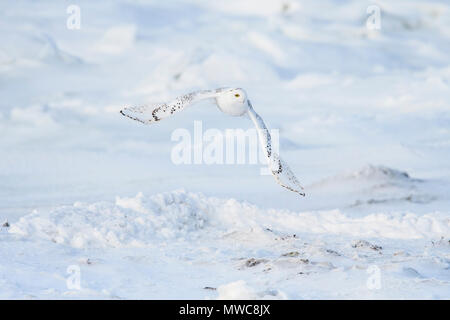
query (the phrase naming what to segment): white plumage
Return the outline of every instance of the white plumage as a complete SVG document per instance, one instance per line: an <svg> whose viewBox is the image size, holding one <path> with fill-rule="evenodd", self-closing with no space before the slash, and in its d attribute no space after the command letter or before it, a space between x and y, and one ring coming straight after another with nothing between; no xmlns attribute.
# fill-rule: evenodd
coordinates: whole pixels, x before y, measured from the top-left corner
<svg viewBox="0 0 450 320"><path fill-rule="evenodd" d="M159 121L180 111L192 104L201 100L210 99L214 101L222 112L232 116L242 116L247 114L254 124L257 130L259 139L267 159L269 168L278 183L282 186L292 191L304 196L303 188L293 173L284 161L280 158L278 154L272 150L271 137L269 132L262 118L255 112L245 91L240 88L221 88L213 90L205 90L193 92L176 98L171 102L153 105L126 108L120 111L122 115L143 123L148 124Z"/></svg>

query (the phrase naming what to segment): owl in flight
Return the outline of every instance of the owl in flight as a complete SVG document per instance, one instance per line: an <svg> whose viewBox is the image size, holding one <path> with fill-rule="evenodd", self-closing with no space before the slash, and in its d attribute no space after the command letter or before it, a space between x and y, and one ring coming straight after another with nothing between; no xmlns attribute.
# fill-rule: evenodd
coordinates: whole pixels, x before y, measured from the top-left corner
<svg viewBox="0 0 450 320"><path fill-rule="evenodd" d="M247 115L253 122L257 130L260 143L267 159L269 168L277 183L289 190L304 196L303 188L296 177L284 161L280 158L278 154L272 150L271 137L269 132L263 120L254 110L251 103L247 98L246 92L240 88L221 88L213 90L206 90L198 91L177 97L172 102L135 107L127 107L120 111L122 115L145 124L149 124L157 122L174 114L199 101L207 99L215 102L220 110L225 113L232 116L242 116Z"/></svg>

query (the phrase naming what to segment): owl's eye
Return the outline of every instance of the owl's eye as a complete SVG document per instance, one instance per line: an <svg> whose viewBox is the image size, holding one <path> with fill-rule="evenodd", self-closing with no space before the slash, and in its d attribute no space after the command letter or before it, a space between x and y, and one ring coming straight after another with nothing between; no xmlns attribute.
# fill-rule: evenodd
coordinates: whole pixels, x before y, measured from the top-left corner
<svg viewBox="0 0 450 320"><path fill-rule="evenodd" d="M240 95L236 93L235 96L236 97L240 97Z"/></svg>

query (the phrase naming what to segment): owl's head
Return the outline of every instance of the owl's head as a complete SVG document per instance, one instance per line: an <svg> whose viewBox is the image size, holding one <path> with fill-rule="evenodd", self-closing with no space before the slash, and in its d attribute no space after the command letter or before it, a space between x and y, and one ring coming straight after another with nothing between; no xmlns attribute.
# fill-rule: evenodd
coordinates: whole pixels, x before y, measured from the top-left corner
<svg viewBox="0 0 450 320"><path fill-rule="evenodd" d="M226 89L216 95L216 100L219 108L225 113L234 116L241 116L247 112L249 107L248 108L247 94L243 89L239 88L233 88L229 89Z"/></svg>

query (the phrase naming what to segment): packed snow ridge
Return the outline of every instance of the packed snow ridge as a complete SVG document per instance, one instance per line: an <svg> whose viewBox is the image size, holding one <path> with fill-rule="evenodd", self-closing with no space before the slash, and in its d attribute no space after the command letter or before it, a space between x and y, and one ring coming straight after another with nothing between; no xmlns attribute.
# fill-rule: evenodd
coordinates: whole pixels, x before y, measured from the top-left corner
<svg viewBox="0 0 450 320"><path fill-rule="evenodd" d="M30 238L37 237L79 248L90 247L140 247L151 246L158 241L207 237L220 237L235 231L256 230L274 230L293 233L326 233L356 236L366 236L405 239L430 238L438 238L450 234L450 220L436 213L432 213L419 216L412 213L375 213L359 218L351 218L338 209L321 211L297 212L271 209L267 210L261 209L254 205L232 199L221 199L181 190L146 197L141 193L131 198L123 198L117 197L115 203L102 202L90 204L76 203L72 206L65 206L50 210L35 211L21 218L18 222L11 225L9 232L21 236Z"/></svg>
<svg viewBox="0 0 450 320"><path fill-rule="evenodd" d="M383 166L371 165L367 165L359 169L351 172L343 173L333 177L327 178L319 182L318 184L325 184L335 182L350 182L352 181L361 183L366 182L383 182L393 184L406 184L413 185L414 183L421 182L422 180L410 177L410 176L407 172Z"/></svg>

